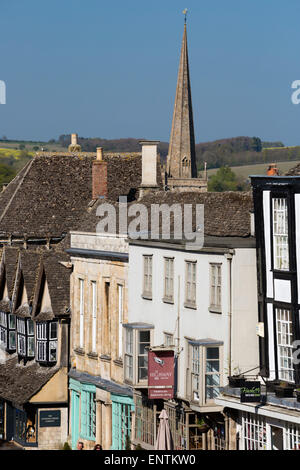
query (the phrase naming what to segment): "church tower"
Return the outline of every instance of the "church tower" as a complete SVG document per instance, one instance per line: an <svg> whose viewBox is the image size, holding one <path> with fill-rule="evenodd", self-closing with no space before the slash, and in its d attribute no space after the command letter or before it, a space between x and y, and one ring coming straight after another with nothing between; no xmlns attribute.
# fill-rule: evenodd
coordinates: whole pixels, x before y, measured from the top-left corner
<svg viewBox="0 0 300 470"><path fill-rule="evenodd" d="M206 179L201 179L197 178L197 173L195 143L190 78L189 69L187 38L187 29L185 20L181 51L176 92L172 124L167 162L167 182L169 189L175 189L183 191L192 190L197 190L206 191Z"/></svg>

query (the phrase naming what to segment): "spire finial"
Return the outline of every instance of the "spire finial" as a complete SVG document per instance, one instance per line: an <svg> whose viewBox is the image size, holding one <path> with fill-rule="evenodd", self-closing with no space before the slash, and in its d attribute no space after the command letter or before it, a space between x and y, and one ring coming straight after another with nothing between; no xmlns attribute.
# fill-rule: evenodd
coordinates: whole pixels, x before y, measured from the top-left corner
<svg viewBox="0 0 300 470"><path fill-rule="evenodd" d="M187 14L188 10L189 9L185 8L182 13L184 14L184 22L186 25Z"/></svg>

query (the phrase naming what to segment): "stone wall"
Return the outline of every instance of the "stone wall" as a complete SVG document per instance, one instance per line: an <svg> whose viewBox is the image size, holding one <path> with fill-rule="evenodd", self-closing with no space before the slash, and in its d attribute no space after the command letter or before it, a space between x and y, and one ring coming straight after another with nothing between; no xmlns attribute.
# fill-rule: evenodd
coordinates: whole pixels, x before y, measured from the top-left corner
<svg viewBox="0 0 300 470"><path fill-rule="evenodd" d="M54 408L61 411L61 427L38 427L38 450L57 450L61 449L64 444L68 439L68 408ZM53 408L43 408L38 410L38 412L47 410L52 411L55 409Z"/></svg>

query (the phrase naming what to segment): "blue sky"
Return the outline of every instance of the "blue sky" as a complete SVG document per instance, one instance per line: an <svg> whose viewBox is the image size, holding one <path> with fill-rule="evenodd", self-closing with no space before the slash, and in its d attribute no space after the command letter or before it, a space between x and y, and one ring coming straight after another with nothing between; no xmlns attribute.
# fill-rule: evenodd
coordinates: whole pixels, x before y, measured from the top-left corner
<svg viewBox="0 0 300 470"><path fill-rule="evenodd" d="M288 145L300 144L300 107L291 103L291 83L300 78L299 28L300 0L150 0L109 0L0 0L0 79L7 83L7 103L0 106L0 136L5 135L9 138L49 140L63 133L78 132L80 136L110 138L132 137L164 140L169 139L183 26L182 9L188 8L188 41L196 142L243 135L258 136L265 140L281 140Z"/></svg>

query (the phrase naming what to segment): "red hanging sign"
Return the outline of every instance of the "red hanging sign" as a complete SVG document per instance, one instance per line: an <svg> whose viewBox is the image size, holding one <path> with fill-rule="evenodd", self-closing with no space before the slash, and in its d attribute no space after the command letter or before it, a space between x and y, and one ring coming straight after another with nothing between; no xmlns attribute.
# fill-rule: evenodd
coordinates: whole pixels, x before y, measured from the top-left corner
<svg viewBox="0 0 300 470"><path fill-rule="evenodd" d="M174 396L174 351L169 350L165 351L148 351L148 397L151 399L172 399Z"/></svg>

